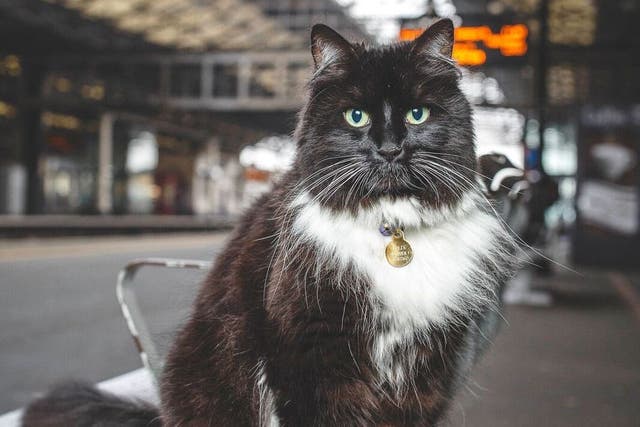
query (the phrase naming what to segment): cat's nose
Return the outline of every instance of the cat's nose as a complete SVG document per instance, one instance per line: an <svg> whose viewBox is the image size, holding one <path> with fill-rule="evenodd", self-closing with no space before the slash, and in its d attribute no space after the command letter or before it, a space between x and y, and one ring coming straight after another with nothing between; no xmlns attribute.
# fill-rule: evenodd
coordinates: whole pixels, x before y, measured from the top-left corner
<svg viewBox="0 0 640 427"><path fill-rule="evenodd" d="M388 161L390 162L394 160L402 151L401 147L395 145L389 144L385 144L377 149L377 153Z"/></svg>

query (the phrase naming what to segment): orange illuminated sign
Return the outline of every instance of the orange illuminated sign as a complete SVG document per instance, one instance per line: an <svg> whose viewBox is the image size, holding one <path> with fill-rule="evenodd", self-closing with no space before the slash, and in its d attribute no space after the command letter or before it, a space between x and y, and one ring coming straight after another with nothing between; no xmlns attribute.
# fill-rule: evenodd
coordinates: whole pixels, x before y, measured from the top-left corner
<svg viewBox="0 0 640 427"><path fill-rule="evenodd" d="M499 32L495 33L487 26L477 26L459 27L455 29L454 39L453 58L461 65L467 65L469 66L486 64L487 55L485 50L489 49L498 50L502 56L524 56L528 48L527 42L528 30L525 24L503 25ZM400 31L400 40L405 41L411 41L418 37L425 30L406 28Z"/></svg>

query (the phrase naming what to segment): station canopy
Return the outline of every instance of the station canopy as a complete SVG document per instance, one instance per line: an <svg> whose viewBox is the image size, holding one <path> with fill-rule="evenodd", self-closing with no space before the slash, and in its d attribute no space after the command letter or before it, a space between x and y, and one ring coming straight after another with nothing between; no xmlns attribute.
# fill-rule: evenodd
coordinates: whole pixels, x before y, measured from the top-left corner
<svg viewBox="0 0 640 427"><path fill-rule="evenodd" d="M118 51L129 50L179 50L202 51L278 50L302 48L306 43L306 39L289 30L276 20L266 16L258 4L241 0L26 0L6 2L0 0L0 21L15 24L3 26L0 32L5 45L18 45L18 51L28 50L29 41L19 31L27 28L39 30L43 33L52 33L53 38L48 45L54 45L54 40L62 40L63 44L69 44L83 48ZM61 43L56 42L54 47L62 49Z"/></svg>

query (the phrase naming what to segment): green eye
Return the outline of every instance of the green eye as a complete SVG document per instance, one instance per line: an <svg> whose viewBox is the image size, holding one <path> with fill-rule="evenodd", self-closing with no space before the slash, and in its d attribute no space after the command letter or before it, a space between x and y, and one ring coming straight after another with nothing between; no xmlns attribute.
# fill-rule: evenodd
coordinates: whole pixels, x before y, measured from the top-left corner
<svg viewBox="0 0 640 427"><path fill-rule="evenodd" d="M343 114L346 121L350 126L357 128L363 127L370 123L369 114L362 110L358 109L347 109Z"/></svg>
<svg viewBox="0 0 640 427"><path fill-rule="evenodd" d="M430 114L430 109L426 107L417 107L408 111L406 115L406 119L407 123L414 125L418 125L423 123L429 118Z"/></svg>

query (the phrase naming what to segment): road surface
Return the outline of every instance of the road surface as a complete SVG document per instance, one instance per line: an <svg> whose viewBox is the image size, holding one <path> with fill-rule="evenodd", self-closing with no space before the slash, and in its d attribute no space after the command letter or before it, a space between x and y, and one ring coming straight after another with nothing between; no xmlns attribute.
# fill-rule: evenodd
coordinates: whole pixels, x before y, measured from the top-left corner
<svg viewBox="0 0 640 427"><path fill-rule="evenodd" d="M67 377L98 381L133 370L141 365L115 298L115 284L118 271L129 260L139 257L167 257L211 260L222 241L221 235L203 235L149 237L56 239L52 241L36 241L10 245L5 241L0 251L0 414L25 404L36 392L44 390L51 383ZM159 269L141 271L140 279L148 289L153 284L163 291L187 289L190 296L202 273L186 272L178 274ZM146 312L157 319L168 307L166 299L151 295ZM182 298L183 306L189 306L188 298Z"/></svg>
<svg viewBox="0 0 640 427"><path fill-rule="evenodd" d="M508 307L506 322L494 344L453 406L447 426L493 427L590 426L637 426L640 419L640 329L637 292L632 283L605 272L594 271L580 276L564 273L537 283L553 292L556 302L552 308ZM75 377L97 382L138 368L140 364L113 294L116 275L122 264L135 257L161 256L210 260L225 237L221 235L194 234L171 236L116 238L86 238L5 242L0 247L0 413L21 406L52 382L62 378ZM201 274L149 269L138 276L144 309L157 327L157 336L164 342L170 342L171 332L184 316Z"/></svg>

